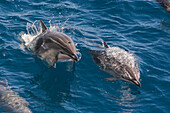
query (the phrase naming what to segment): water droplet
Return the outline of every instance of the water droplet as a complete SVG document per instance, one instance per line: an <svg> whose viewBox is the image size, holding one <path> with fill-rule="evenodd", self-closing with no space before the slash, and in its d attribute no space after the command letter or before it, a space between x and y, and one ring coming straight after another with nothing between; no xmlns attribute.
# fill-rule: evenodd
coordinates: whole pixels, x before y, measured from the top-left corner
<svg viewBox="0 0 170 113"><path fill-rule="evenodd" d="M6 54L5 53L2 54L5 58Z"/></svg>

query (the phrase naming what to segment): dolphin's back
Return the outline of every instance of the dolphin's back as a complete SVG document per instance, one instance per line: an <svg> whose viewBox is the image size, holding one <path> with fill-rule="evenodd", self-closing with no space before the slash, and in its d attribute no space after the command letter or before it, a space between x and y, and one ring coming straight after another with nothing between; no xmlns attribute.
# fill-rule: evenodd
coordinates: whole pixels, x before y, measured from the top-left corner
<svg viewBox="0 0 170 113"><path fill-rule="evenodd" d="M94 61L101 69L107 72L112 75L113 75L117 78L127 78L123 76L127 75L126 74L127 71L131 76L129 77L132 77L134 76L135 79L137 77L139 80L139 73L138 66L137 66L135 57L131 54L122 49L121 49L117 47L109 47L104 50L100 51L94 51L92 50L88 52L91 54Z"/></svg>
<svg viewBox="0 0 170 113"><path fill-rule="evenodd" d="M103 70L109 73L109 74L113 75L117 78L120 78L119 75L123 75L123 71L121 71L123 67L122 65L121 67L121 63L116 59L114 58L116 57L111 57L107 56L107 52L103 50L104 51L91 51L90 53L92 56L94 62Z"/></svg>
<svg viewBox="0 0 170 113"><path fill-rule="evenodd" d="M19 96L18 93L17 93L12 90L11 89L8 85L8 84L2 81L0 81L0 108L5 110L6 112L15 113L32 113L30 109L28 107L29 104L28 103L24 98Z"/></svg>

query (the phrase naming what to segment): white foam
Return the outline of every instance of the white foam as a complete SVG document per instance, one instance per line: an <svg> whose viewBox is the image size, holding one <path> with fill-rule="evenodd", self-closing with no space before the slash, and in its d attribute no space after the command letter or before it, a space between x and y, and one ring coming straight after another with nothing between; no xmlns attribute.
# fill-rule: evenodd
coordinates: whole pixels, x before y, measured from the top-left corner
<svg viewBox="0 0 170 113"><path fill-rule="evenodd" d="M26 29L27 31L27 33L20 33L21 38L24 43L25 46L27 47L35 37L37 37L41 32L42 34L42 29L41 25L39 21L37 21L33 22L31 25L31 23L27 23ZM60 27L56 25L52 26L54 25L51 25L51 21L49 21L50 24L49 31L58 32L63 32L63 28L58 28Z"/></svg>
<svg viewBox="0 0 170 113"><path fill-rule="evenodd" d="M34 22L31 24L32 23L27 23L26 29L27 31L27 33L24 33L22 32L19 34L21 38L22 43L23 42L20 46L20 47L23 51L25 49L22 49L26 47L28 50L32 50L34 47L34 43L32 42L36 37L42 33L42 27L40 21L36 21ZM50 25L51 26L47 29L50 31L53 32L59 32L63 33L64 26L63 28L63 26L66 22L61 26L61 27L60 29L59 24L53 25L52 26L51 21L49 21ZM80 61L81 58L81 53L77 51L78 57ZM61 59L60 58L60 62L62 61L64 62L65 60ZM65 59L67 60L66 61L71 60L73 59Z"/></svg>

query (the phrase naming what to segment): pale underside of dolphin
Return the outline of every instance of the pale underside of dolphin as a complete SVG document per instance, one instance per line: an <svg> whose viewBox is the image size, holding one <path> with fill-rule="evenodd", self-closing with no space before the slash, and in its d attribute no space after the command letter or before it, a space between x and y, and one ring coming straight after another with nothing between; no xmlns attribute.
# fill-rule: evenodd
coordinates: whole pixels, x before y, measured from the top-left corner
<svg viewBox="0 0 170 113"><path fill-rule="evenodd" d="M41 59L47 61L49 63L49 67L48 68L52 67L57 61L68 60L74 59L72 60L78 61L78 58L76 54L76 49L75 45L73 41L70 37L65 34L61 32L56 32L48 30L44 23L40 20L42 28L42 33L40 34L30 42L27 46L28 49L34 52L34 54L38 55Z"/></svg>
<svg viewBox="0 0 170 113"><path fill-rule="evenodd" d="M99 51L91 50L89 52L92 56L93 60L101 69L102 70L114 76L115 77L105 78L109 81L115 81L121 79L132 83L140 87L141 87L141 85L139 81L140 75L139 69L137 64L133 55L124 50L117 47L109 47L107 43L105 41L104 44L104 49L98 50Z"/></svg>

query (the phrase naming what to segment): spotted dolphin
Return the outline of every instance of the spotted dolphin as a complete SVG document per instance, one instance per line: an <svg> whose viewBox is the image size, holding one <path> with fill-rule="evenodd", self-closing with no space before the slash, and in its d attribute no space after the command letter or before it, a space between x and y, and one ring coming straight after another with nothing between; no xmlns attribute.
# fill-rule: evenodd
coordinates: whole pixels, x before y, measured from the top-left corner
<svg viewBox="0 0 170 113"><path fill-rule="evenodd" d="M156 0L166 11L170 13L170 0Z"/></svg>
<svg viewBox="0 0 170 113"><path fill-rule="evenodd" d="M110 47L105 41L104 44L104 48L101 48L101 50L96 50L98 51L92 50L89 51L89 52L91 55L93 59L93 60L101 69L102 70L114 76L115 77L106 78L106 80L111 81L115 81L121 79L132 83L140 87L141 87L141 85L139 81L140 75L139 69L134 56L128 52L118 47Z"/></svg>
<svg viewBox="0 0 170 113"><path fill-rule="evenodd" d="M31 49L36 55L40 56L41 59L45 60L50 63L49 67L48 68L52 67L56 62L62 59L67 60L72 59L76 61L78 61L78 58L76 54L76 49L75 45L73 41L70 37L65 34L61 32L56 32L48 30L45 24L40 20L42 28L42 33L40 34L31 41L27 46L27 48Z"/></svg>
<svg viewBox="0 0 170 113"><path fill-rule="evenodd" d="M32 112L28 107L29 104L28 103L24 98L19 96L18 93L13 91L8 85L7 81L0 81L0 108L4 110L9 113L32 113Z"/></svg>

